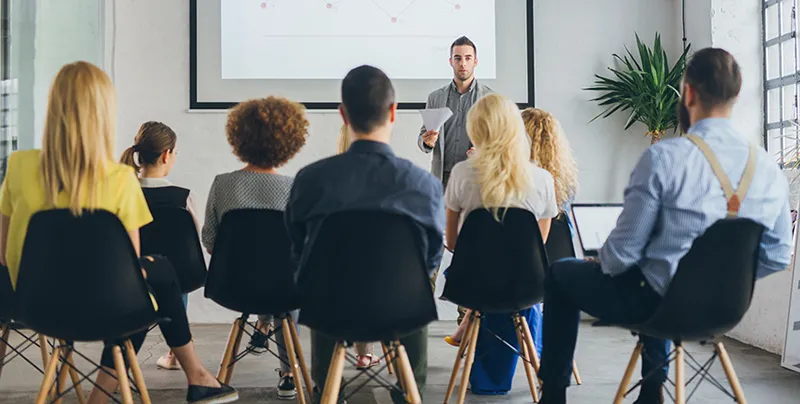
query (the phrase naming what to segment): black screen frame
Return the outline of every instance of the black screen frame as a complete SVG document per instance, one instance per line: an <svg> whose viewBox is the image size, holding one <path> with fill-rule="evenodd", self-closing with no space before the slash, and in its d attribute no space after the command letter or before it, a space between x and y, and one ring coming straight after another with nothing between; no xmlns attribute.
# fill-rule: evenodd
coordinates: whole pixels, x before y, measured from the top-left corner
<svg viewBox="0 0 800 404"><path fill-rule="evenodd" d="M190 86L189 91L190 95L189 110L225 110L235 106L238 102L220 102L198 101L197 49L197 0L189 0L190 30ZM527 64L528 98L527 102L516 104L522 109L535 106L535 84L534 19L534 0L525 0L527 16L526 31ZM301 102L308 110L337 110L340 102ZM398 109L405 110L425 109L425 102L402 102L398 104Z"/></svg>

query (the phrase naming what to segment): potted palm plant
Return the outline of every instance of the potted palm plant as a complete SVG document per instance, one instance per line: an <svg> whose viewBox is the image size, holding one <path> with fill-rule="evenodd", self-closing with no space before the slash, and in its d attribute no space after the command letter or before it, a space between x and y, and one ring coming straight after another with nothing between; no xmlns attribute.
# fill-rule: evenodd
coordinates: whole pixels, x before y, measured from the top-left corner
<svg viewBox="0 0 800 404"><path fill-rule="evenodd" d="M637 33L636 38L639 59L635 58L627 47L625 49L627 54L623 57L613 53L613 58L620 63L620 68L608 68L613 74L612 78L596 75L594 85L584 90L602 93L592 100L605 109L591 120L606 118L617 112L629 113L624 129L628 130L635 122L641 122L648 128L645 137L649 136L652 144L658 142L666 131L677 128L677 105L680 98L679 88L689 48L687 45L676 63L670 67L666 53L662 47L660 35L656 33L653 48L643 43Z"/></svg>

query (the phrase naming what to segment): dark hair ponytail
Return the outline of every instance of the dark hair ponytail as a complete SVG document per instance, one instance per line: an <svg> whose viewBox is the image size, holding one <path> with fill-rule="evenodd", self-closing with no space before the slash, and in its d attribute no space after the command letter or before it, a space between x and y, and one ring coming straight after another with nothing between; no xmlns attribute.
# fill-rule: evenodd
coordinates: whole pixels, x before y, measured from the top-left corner
<svg viewBox="0 0 800 404"><path fill-rule="evenodd" d="M138 172L144 166L150 166L156 164L161 155L167 151L171 151L176 147L177 137L174 131L168 126L160 122L152 121L148 121L141 125L135 139L135 144L124 151L120 159L121 163L131 166Z"/></svg>

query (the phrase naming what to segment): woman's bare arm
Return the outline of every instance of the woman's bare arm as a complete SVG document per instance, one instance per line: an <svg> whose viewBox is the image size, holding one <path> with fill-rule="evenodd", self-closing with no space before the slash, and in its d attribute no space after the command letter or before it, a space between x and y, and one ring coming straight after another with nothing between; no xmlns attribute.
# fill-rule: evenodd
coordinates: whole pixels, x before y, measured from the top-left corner
<svg viewBox="0 0 800 404"><path fill-rule="evenodd" d="M458 234L458 226L459 216L460 212L452 211L454 210L446 209L446 225L445 232L446 248L451 251L455 250L455 246Z"/></svg>
<svg viewBox="0 0 800 404"><path fill-rule="evenodd" d="M551 217L547 219L542 219L538 220L538 224L542 238L543 242L546 243L548 238L551 226L552 221Z"/></svg>

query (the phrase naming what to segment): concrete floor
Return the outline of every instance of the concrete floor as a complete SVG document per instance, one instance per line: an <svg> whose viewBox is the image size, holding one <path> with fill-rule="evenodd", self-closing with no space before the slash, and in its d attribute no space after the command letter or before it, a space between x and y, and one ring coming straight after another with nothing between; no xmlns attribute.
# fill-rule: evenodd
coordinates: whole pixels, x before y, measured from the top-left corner
<svg viewBox="0 0 800 404"><path fill-rule="evenodd" d="M611 402L635 341L626 331L609 328L594 328L585 322L581 329L577 359L584 384L569 390L570 403L604 403ZM726 346L736 367L741 383L749 402L756 404L797 404L800 396L800 375L781 368L778 357L733 341L727 341ZM138 357L154 404L185 403L185 381L182 372L158 370L155 364L157 358L165 352L166 348L160 335L155 330L148 338ZM275 394L278 360L269 355L258 357L248 357L237 365L232 384L240 390L240 403L278 403ZM439 322L430 326L428 389L423 400L429 403L442 401L456 351L441 339L455 328L455 322ZM26 363L15 359L3 369L0 385L0 403L32 402L41 381L41 375ZM229 329L220 325L195 325L193 331L198 351L207 368L216 372ZM524 371L520 366L517 371L512 392L505 396L467 396L467 403L531 403ZM691 402L714 404L734 402L705 382L698 390ZM372 387L349 399L348 403L390 403L388 392ZM77 347L91 358L99 358L100 345L88 344ZM688 350L700 359L710 348L692 344ZM301 336L308 360L310 347L307 330L301 330ZM711 371L724 382L724 374L717 363ZM64 401L69 404L76 401L72 394ZM30 358L39 358L38 351L30 351ZM78 368L87 368L85 362L77 361ZM635 401L632 396L626 403ZM345 373L353 374L352 369Z"/></svg>

